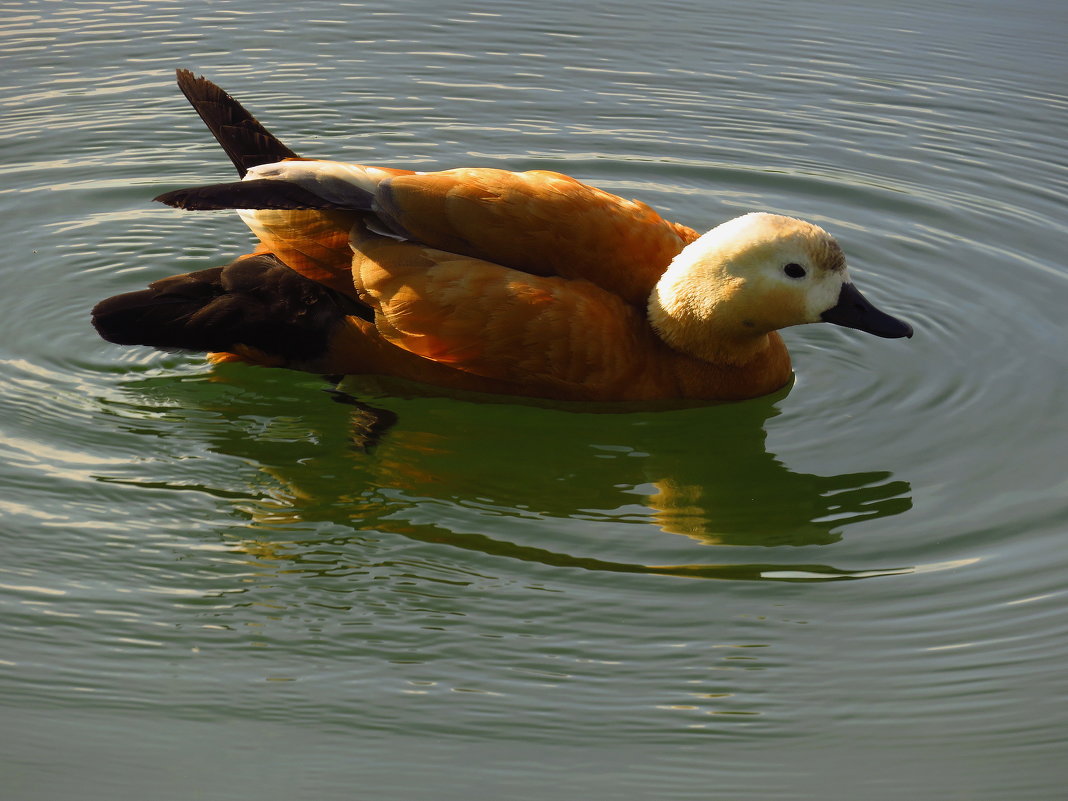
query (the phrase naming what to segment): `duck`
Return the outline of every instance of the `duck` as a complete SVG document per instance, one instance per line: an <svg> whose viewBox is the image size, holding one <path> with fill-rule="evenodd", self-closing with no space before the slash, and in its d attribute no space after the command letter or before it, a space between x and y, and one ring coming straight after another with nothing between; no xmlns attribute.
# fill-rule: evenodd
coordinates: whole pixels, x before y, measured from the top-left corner
<svg viewBox="0 0 1068 801"><path fill-rule="evenodd" d="M207 78L178 69L177 84L237 169L239 180L177 189L155 199L181 210L235 209L259 241L253 251L219 267L163 278L142 289L102 300L92 311L92 323L104 339L117 344L206 352L214 363L234 361L322 374L383 376L448 391L565 401L739 401L775 393L793 380L791 360L780 330L796 325L830 323L886 338L912 337L911 325L873 306L852 282L841 246L827 230L800 219L757 210L729 220L704 233L664 218L640 200L625 199L555 171L466 167L427 172L300 157L272 134L234 98Z"/></svg>

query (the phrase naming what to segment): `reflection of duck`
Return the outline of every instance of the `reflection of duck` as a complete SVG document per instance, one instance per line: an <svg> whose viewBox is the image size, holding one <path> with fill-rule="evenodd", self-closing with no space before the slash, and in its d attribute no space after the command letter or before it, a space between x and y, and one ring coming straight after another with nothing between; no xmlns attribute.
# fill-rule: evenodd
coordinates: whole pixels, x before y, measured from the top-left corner
<svg viewBox="0 0 1068 801"><path fill-rule="evenodd" d="M770 400L737 406L617 415L582 415L528 407L478 407L477 426L460 407L421 421L406 411L404 421L380 446L368 468L374 485L402 489L391 497L390 504L417 507L428 499L450 500L477 497L477 504L491 516L522 514L553 521L585 520L617 527L621 533L636 525L652 525L666 533L687 536L702 544L764 547L818 545L839 541L843 528L862 521L899 514L911 508L909 484L882 470L826 476L793 472L766 450L765 422L778 413ZM353 417L352 430L358 440L372 411L366 409ZM302 480L305 495L316 496ZM691 447L696 438L703 447Z"/></svg>
<svg viewBox="0 0 1068 801"><path fill-rule="evenodd" d="M663 219L640 201L628 201L556 173L471 169L426 173L298 158L220 88L183 70L178 83L233 161L244 181L171 192L158 199L181 208L237 208L262 243L259 251L227 266L160 280L145 290L105 300L94 309L94 325L110 341L223 352L221 358L335 374L385 374L455 389L566 400L743 399L774 392L790 380L790 359L777 329L825 320L886 337L910 336L910 326L873 308L850 283L841 249L832 237L816 225L778 215L749 213L703 235Z"/></svg>
<svg viewBox="0 0 1068 801"><path fill-rule="evenodd" d="M528 557L549 561L548 550L563 564L595 543L599 558L616 563L658 563L660 550L686 553L688 540L705 545L765 547L822 545L838 541L853 524L900 514L911 507L909 484L880 470L824 476L792 471L766 449L766 422L777 414L775 397L743 404L614 415L573 413L527 405L467 403L435 398L387 398L375 401L403 419L370 455L351 444L364 442L371 410L351 410L330 403L308 404L305 394L280 391L291 382L269 372L221 370L208 383L152 379L129 385L132 392L149 395L155 408L162 393L176 410L192 410L187 426L193 439L207 439L208 449L256 466L272 480L249 487L260 499L242 503L259 528L301 529L317 521L348 525L356 531L384 531L507 556L528 547L545 551ZM362 380L353 380L352 391L366 397ZM688 539L656 537L657 530Z"/></svg>

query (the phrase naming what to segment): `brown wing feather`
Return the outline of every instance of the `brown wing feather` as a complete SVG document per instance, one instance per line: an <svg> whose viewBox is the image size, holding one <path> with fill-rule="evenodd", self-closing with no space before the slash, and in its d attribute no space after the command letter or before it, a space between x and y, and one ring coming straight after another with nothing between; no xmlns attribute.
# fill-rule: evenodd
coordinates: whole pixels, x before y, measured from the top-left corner
<svg viewBox="0 0 1068 801"><path fill-rule="evenodd" d="M352 264L361 299L374 309L376 331L386 341L424 359L465 373L514 384L526 394L548 397L586 399L623 399L647 394L649 381L663 378L655 362L662 347L638 310L588 281L530 275L487 262L409 243L378 239L362 241Z"/></svg>

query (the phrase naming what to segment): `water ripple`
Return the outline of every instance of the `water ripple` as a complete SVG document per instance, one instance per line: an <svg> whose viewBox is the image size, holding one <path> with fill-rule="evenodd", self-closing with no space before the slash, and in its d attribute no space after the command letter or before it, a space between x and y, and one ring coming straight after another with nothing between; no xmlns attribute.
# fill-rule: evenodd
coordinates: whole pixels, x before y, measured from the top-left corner
<svg viewBox="0 0 1068 801"><path fill-rule="evenodd" d="M0 22L4 159L0 206L7 233L0 304L4 557L0 580L5 626L0 682L12 721L51 721L50 735L5 743L14 760L37 765L43 752L68 761L40 776L99 776L87 741L146 765L191 754L165 732L237 731L256 743L338 734L336 753L317 748L307 765L351 766L352 744L386 743L392 793L422 765L410 732L440 743L472 743L506 790L523 757L551 747L582 755L584 776L618 776L623 794L688 797L713 783L730 798L797 795L819 776L872 797L853 765L910 764L910 776L882 777L902 795L1039 798L1061 739L1055 704L1063 660L1064 399L1065 167L1061 31L1033 7L839 7L805 15L780 0L737 6L497 3L491 12L422 5L221 2L205 9L136 0L127 4L26 2ZM150 204L151 196L189 182L226 179L231 170L172 86L175 66L194 67L231 89L299 152L427 169L470 164L564 170L702 228L754 208L793 214L822 223L840 238L862 291L915 326L913 340L891 342L824 325L786 331L798 375L791 389L745 405L615 415L400 395L358 386L402 421L371 453L358 447L359 420L350 407L330 402L318 377L204 365L198 357L113 347L96 339L86 317L94 301L176 272L210 266L248 249L249 237L232 215L184 216ZM776 770L756 758L770 742L784 760ZM725 758L710 776L707 744ZM146 795L103 783L109 797Z"/></svg>

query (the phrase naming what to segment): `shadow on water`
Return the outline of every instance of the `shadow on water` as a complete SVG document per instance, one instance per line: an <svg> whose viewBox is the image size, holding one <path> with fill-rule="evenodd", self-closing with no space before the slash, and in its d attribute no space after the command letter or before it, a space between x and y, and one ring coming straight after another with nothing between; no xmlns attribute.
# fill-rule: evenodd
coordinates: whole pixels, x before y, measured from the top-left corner
<svg viewBox="0 0 1068 801"><path fill-rule="evenodd" d="M210 451L252 463L277 482L270 492L240 504L253 518L253 531L290 530L311 523L341 524L360 533L386 532L490 555L561 567L706 578L799 581L855 579L910 571L909 566L853 571L788 559L740 564L647 564L649 536L664 534L683 536L698 546L758 548L814 546L836 543L851 524L900 514L911 508L911 486L885 470L822 476L792 471L766 449L766 426L782 396L714 407L606 414L503 403L476 403L438 398L373 396L370 407L337 405L310 384L286 385L280 376L235 366L193 379L153 378L125 383L129 394L198 413L172 422L205 443ZM243 547L255 554L258 538L243 530ZM264 536L263 553L272 552L271 538ZM144 484L112 476L101 480ZM593 540L595 555L573 553L587 550Z"/></svg>

